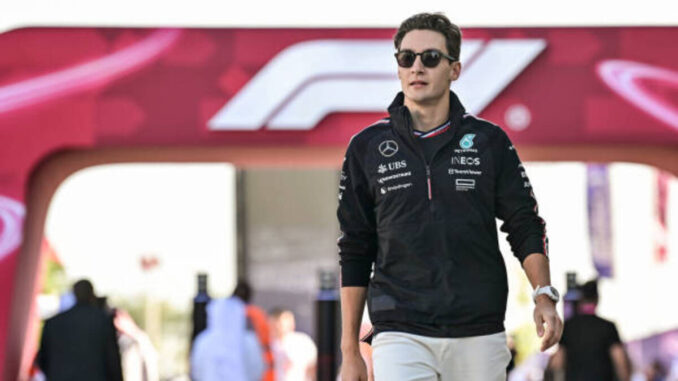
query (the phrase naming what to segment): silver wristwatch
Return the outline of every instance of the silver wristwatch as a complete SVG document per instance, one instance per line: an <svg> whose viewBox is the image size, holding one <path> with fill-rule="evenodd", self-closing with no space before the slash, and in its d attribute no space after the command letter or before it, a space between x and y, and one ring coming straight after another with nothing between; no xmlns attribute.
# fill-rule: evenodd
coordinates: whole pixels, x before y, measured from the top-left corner
<svg viewBox="0 0 678 381"><path fill-rule="evenodd" d="M537 288L533 291L532 296L533 301L536 303L536 300L537 296L542 294L546 295L555 303L559 302L560 296L556 288L552 286L542 286L544 287L537 286Z"/></svg>

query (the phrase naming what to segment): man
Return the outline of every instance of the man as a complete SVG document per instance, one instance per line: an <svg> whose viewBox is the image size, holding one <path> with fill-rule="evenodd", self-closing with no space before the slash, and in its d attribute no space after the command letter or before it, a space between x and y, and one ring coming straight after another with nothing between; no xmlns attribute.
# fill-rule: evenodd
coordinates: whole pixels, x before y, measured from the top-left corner
<svg viewBox="0 0 678 381"><path fill-rule="evenodd" d="M502 230L506 232L514 254L521 262L532 285L536 288L534 318L544 351L559 340L563 326L556 312L557 291L551 287L544 222L538 215L536 202L523 167L507 135L497 126L468 114L449 86L461 73L459 58L461 38L460 29L441 14L418 14L404 21L394 37L401 91L388 109L390 116L365 129L352 138L347 150L341 176L338 215L342 234L338 240L342 280L342 379L346 381L367 380L365 365L359 353L358 332L366 298L376 334L373 343L374 376L377 381L408 380L505 380L510 357L503 325L507 296L507 275L498 245L495 216L503 220ZM374 263L374 276L369 276Z"/></svg>
<svg viewBox="0 0 678 381"><path fill-rule="evenodd" d="M589 281L580 287L581 297L576 315L566 321L559 349L552 358L550 367L556 371L565 369L565 380L572 381L626 381L630 380L631 370L627 355L614 323L594 315L599 300L597 286L597 281Z"/></svg>
<svg viewBox="0 0 678 381"><path fill-rule="evenodd" d="M94 305L96 300L92 284L87 280L80 280L74 284L73 291L76 301L75 306L47 320L44 325L38 354L36 360L39 367L45 375L47 380L52 381L66 380L71 381L83 380L92 381L122 381L122 374L120 357L115 330L112 319L102 310Z"/></svg>
<svg viewBox="0 0 678 381"><path fill-rule="evenodd" d="M273 340L272 343L272 348L275 360L276 380L281 381L310 381L315 380L316 376L317 348L310 336L302 332L297 332L294 315L291 310L276 308L271 311L270 317Z"/></svg>

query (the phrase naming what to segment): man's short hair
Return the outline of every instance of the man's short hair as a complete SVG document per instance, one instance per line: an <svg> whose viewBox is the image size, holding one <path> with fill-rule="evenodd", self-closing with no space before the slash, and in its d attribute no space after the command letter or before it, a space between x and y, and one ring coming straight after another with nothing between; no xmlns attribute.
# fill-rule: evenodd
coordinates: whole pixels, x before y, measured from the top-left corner
<svg viewBox="0 0 678 381"><path fill-rule="evenodd" d="M93 286L89 280L85 279L82 279L73 284L73 293L76 299L77 303L83 304L93 304L95 301L95 296Z"/></svg>
<svg viewBox="0 0 678 381"><path fill-rule="evenodd" d="M274 319L278 319L279 318L285 313L291 313L293 314L291 310L286 308L280 307L273 307L269 312L269 316Z"/></svg>
<svg viewBox="0 0 678 381"><path fill-rule="evenodd" d="M252 295L251 287L247 281L243 279L239 279L234 290L233 295L237 297L247 304L249 303Z"/></svg>
<svg viewBox="0 0 678 381"><path fill-rule="evenodd" d="M394 43L396 50L399 50L403 39L406 34L413 30L431 30L441 33L445 38L446 42L447 54L459 60L460 55L461 37L462 37L460 28L449 20L443 13L420 13L410 17L403 21L394 36Z"/></svg>
<svg viewBox="0 0 678 381"><path fill-rule="evenodd" d="M598 285L597 280L592 280L585 283L578 288L581 294L581 300L585 302L590 302L597 303L599 298L598 289Z"/></svg>

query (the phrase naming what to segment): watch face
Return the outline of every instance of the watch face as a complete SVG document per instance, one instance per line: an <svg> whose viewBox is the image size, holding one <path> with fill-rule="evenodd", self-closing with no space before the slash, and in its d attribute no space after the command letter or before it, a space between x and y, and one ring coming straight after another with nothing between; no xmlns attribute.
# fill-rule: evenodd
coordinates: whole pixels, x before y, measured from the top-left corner
<svg viewBox="0 0 678 381"><path fill-rule="evenodd" d="M558 290L554 287L550 287L551 290L556 297L556 298L560 298L560 296Z"/></svg>

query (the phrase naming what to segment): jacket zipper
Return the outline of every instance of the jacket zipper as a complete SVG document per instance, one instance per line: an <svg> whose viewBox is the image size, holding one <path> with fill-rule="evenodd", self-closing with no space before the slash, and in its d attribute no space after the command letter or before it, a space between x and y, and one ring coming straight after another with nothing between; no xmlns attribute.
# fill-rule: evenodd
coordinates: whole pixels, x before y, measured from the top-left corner
<svg viewBox="0 0 678 381"><path fill-rule="evenodd" d="M427 187L429 210L433 211L432 195L432 191L431 174L430 166L426 159L420 142L417 138L413 137L411 125L409 128L410 132L410 136L411 142L415 145L420 157L422 161L425 165L427 181Z"/></svg>
<svg viewBox="0 0 678 381"><path fill-rule="evenodd" d="M431 174L430 167L427 163L426 168L427 181L428 197L429 201L433 200L432 199L432 193L431 178Z"/></svg>
<svg viewBox="0 0 678 381"><path fill-rule="evenodd" d="M418 139L413 136L413 129L409 122L411 121L406 118L410 141L413 142L418 149L421 158L425 165L426 170L427 182L427 187L429 204L429 208L432 213L434 208L432 201L432 186L430 164L426 160L421 144ZM442 147L435 152L432 158L431 162L433 162L436 156L442 148Z"/></svg>
<svg viewBox="0 0 678 381"><path fill-rule="evenodd" d="M429 201L432 201L432 185L430 165L435 162L436 157L439 153L444 147L440 147L436 150L431 158L431 163L429 164L426 160L422 149L419 143L420 153L426 166L427 184L428 193L428 197ZM433 210L433 206L430 202L431 210Z"/></svg>
<svg viewBox="0 0 678 381"><path fill-rule="evenodd" d="M432 188L431 173L430 164L426 160L423 150L419 141L414 141L419 151L421 159L425 165L426 174L427 192L429 208L433 212L432 193Z"/></svg>

